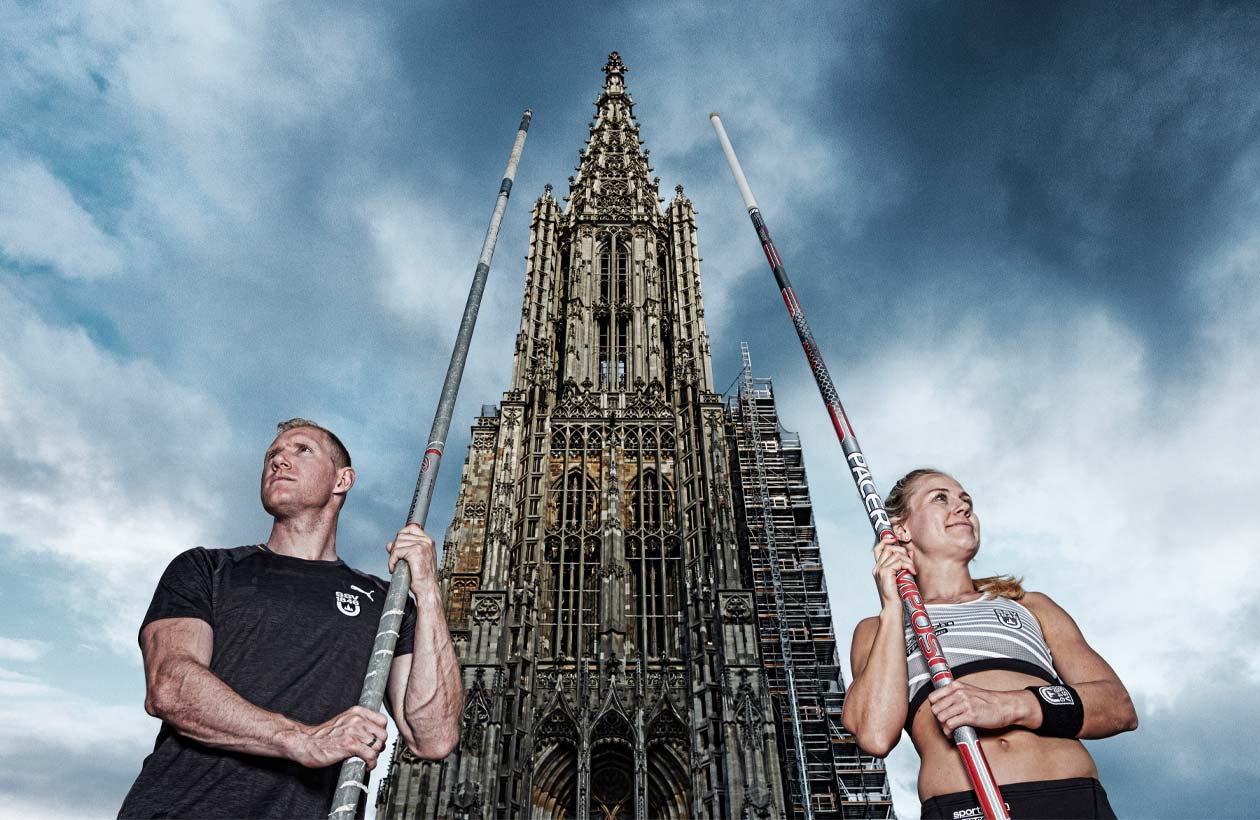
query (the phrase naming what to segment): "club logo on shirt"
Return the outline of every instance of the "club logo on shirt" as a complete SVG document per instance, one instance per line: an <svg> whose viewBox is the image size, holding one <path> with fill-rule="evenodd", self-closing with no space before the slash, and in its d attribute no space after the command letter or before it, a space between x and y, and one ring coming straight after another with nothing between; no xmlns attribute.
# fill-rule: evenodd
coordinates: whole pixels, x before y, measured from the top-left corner
<svg viewBox="0 0 1260 820"><path fill-rule="evenodd" d="M994 608L994 613L999 622L1004 626L1009 628L1018 630L1022 627L1022 623L1019 614L1011 611Z"/></svg>
<svg viewBox="0 0 1260 820"><path fill-rule="evenodd" d="M360 611L359 597L355 595L338 591L336 594L336 604L339 611L348 616L357 616Z"/></svg>

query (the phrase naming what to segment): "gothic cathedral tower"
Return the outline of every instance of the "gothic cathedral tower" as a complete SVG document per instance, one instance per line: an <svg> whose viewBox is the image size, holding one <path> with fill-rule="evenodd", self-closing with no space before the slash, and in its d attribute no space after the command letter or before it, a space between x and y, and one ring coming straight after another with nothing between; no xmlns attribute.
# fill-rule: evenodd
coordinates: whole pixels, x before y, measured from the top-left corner
<svg viewBox="0 0 1260 820"><path fill-rule="evenodd" d="M627 69L614 51L604 68L606 79L565 207L547 190L533 207L525 291L511 383L498 409L477 419L445 545L442 572L449 624L462 659L466 704L459 750L440 763L422 763L396 750L377 802L387 818L762 818L784 814L775 727L756 632L752 582L741 569L723 405L714 388L701 294L694 208L680 185L664 209L624 81Z"/></svg>

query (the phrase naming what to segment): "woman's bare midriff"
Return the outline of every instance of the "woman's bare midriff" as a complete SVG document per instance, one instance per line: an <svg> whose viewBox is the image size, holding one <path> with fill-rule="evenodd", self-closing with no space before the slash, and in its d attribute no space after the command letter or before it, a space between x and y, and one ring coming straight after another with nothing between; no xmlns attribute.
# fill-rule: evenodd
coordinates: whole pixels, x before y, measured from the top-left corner
<svg viewBox="0 0 1260 820"><path fill-rule="evenodd" d="M1092 758L1080 741L1073 739L1044 737L1023 729L978 730L982 748L995 778L999 784L1081 777L1097 777L1097 768ZM972 790L972 786L952 739L946 736L925 701L919 708L912 725L911 737L921 759L918 789L921 800L940 795ZM1020 690L1031 685L1042 685L1046 682L1033 676L1002 670L992 670L968 675L960 679L973 686L993 690Z"/></svg>

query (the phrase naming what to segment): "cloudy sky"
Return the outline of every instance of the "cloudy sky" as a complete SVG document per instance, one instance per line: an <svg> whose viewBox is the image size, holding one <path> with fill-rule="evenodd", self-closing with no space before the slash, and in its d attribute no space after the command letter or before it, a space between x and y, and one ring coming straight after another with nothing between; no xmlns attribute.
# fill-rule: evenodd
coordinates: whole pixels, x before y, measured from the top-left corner
<svg viewBox="0 0 1260 820"><path fill-rule="evenodd" d="M621 51L651 157L666 191L681 182L698 208L705 294L719 384L736 377L739 341L750 341L758 375L774 377L786 423L803 434L839 633L875 609L866 524L706 115L720 110L882 485L920 463L949 468L972 491L987 529L976 572L1016 572L1063 604L1133 692L1143 724L1138 733L1089 744L1118 812L1139 817L1253 817L1260 779L1251 733L1259 723L1260 664L1240 639L1258 614L1260 409L1260 11L1252 4L891 4L767 7L397 4L39 3L0 0L0 476L7 491L0 512L0 803L11 816L113 816L158 727L145 713L136 628L165 562L188 546L258 543L270 524L257 504L256 472L276 420L305 414L340 431L361 477L343 517L341 552L353 565L383 574L385 540L403 521L460 309L521 109L536 111L496 257L430 528L445 529L471 417L506 388L522 284L529 204L549 181L563 191L582 144L609 50ZM904 742L888 761L900 816L917 817L914 752Z"/></svg>

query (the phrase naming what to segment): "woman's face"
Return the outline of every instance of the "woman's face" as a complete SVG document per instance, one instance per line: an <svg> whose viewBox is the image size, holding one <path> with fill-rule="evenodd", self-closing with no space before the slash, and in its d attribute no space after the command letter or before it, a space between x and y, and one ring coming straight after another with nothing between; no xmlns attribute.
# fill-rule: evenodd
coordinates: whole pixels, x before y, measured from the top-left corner
<svg viewBox="0 0 1260 820"><path fill-rule="evenodd" d="M896 534L902 541L913 542L913 549L926 556L958 554L968 560L978 551L980 536L979 521L973 510L971 498L957 481L947 475L934 473L919 477L913 482L908 493L908 516L896 525Z"/></svg>

